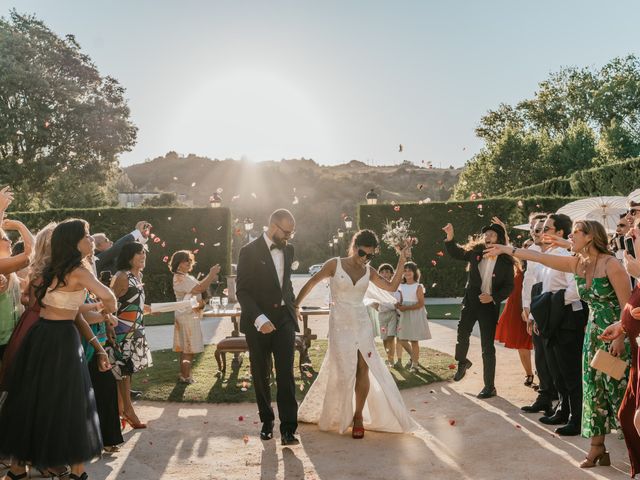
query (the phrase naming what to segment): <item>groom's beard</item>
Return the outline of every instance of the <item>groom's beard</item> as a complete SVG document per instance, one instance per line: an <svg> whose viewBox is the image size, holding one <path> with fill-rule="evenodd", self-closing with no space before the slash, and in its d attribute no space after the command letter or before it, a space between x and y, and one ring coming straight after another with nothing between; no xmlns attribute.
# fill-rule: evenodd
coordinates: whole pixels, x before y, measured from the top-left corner
<svg viewBox="0 0 640 480"><path fill-rule="evenodd" d="M276 246L281 249L284 249L287 245L287 241L288 240L284 239L273 238L273 241Z"/></svg>

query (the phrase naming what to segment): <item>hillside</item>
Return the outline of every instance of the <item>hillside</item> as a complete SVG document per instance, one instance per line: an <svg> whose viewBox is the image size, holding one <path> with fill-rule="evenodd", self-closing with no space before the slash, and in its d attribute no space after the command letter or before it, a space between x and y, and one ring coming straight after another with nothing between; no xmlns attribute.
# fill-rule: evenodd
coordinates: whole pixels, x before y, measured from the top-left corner
<svg viewBox="0 0 640 480"><path fill-rule="evenodd" d="M356 205L364 201L365 194L372 188L379 194L381 202L416 202L429 198L435 201L448 199L461 170L422 168L409 163L391 166L370 166L355 160L342 165L322 166L311 160L287 160L256 163L233 160L213 160L193 155L182 157L172 151L168 154L124 169L137 191L168 191L184 194L197 206L208 205L209 196L218 189L222 189L223 206L229 206L240 221L246 217L254 218L257 230L264 225L270 212L279 207L289 208L297 218L297 234L295 241L301 271L311 264L321 262L332 254L328 246L328 241L339 227L344 228L342 219L345 214L355 217Z"/></svg>

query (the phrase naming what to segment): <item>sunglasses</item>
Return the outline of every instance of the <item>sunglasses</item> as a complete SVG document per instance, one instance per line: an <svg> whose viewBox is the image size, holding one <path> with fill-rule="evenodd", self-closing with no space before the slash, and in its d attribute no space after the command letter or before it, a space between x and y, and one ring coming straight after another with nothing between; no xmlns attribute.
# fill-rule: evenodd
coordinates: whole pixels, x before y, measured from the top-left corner
<svg viewBox="0 0 640 480"><path fill-rule="evenodd" d="M619 224L616 226L619 228L624 228L628 226L627 224L623 223Z"/></svg>
<svg viewBox="0 0 640 480"><path fill-rule="evenodd" d="M357 251L359 257L366 257L367 260L372 260L375 256L375 254L373 253L368 253L365 251L361 249L358 249L358 253Z"/></svg>
<svg viewBox="0 0 640 480"><path fill-rule="evenodd" d="M634 208L630 209L627 212L628 215L635 216L640 209Z"/></svg>
<svg viewBox="0 0 640 480"><path fill-rule="evenodd" d="M555 227L544 227L543 232L545 232L546 234L546 232L554 230L555 232Z"/></svg>
<svg viewBox="0 0 640 480"><path fill-rule="evenodd" d="M533 233L538 234L542 232L542 229L533 229L533 231L532 229Z"/></svg>

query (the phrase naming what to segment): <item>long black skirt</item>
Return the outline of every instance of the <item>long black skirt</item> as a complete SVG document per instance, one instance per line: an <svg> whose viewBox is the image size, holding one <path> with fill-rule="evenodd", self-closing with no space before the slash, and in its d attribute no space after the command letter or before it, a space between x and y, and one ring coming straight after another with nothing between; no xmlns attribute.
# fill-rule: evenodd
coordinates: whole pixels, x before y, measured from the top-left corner
<svg viewBox="0 0 640 480"><path fill-rule="evenodd" d="M97 363L98 355L94 354L93 358L89 362L89 372L95 395L96 403L100 424L100 428L104 446L117 446L124 443L121 427L118 403L118 392L116 379L111 371L100 372Z"/></svg>
<svg viewBox="0 0 640 480"><path fill-rule="evenodd" d="M42 468L83 463L100 456L103 447L94 393L78 331L72 320L58 321L45 320L41 318L27 334L8 372L7 387L8 394L0 410L0 458L11 458L15 461L28 462Z"/></svg>

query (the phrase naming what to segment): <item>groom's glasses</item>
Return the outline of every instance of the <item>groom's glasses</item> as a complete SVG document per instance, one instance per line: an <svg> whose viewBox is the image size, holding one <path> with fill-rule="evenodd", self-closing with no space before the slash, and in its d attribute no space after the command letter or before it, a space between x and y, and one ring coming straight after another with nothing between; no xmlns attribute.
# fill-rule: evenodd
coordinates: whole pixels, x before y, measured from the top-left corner
<svg viewBox="0 0 640 480"><path fill-rule="evenodd" d="M358 253L357 251L359 257L366 257L367 260L372 260L375 256L375 254L373 253L368 253L365 251L361 249L358 249Z"/></svg>
<svg viewBox="0 0 640 480"><path fill-rule="evenodd" d="M293 230L289 231L285 230L276 223L275 222L275 226L279 229L281 230L285 237L292 238L295 236L295 230Z"/></svg>

